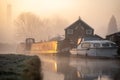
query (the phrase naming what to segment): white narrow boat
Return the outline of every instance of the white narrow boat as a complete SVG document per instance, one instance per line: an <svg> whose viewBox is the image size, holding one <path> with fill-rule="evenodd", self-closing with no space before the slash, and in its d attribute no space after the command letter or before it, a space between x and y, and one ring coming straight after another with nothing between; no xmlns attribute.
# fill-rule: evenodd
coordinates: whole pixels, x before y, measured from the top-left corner
<svg viewBox="0 0 120 80"><path fill-rule="evenodd" d="M115 57L113 56L117 55L117 47L115 43L107 40L95 40L91 41L83 41L77 46L78 47L71 50L70 51L71 54L77 55L90 56L105 57Z"/></svg>

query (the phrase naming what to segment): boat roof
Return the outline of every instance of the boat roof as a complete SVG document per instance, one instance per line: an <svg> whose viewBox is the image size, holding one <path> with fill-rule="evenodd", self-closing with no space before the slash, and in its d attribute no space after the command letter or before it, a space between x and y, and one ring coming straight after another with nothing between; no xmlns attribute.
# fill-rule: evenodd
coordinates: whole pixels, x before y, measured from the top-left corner
<svg viewBox="0 0 120 80"><path fill-rule="evenodd" d="M86 42L91 43L112 43L116 44L114 42L107 40L90 40L88 41L83 41L82 43Z"/></svg>

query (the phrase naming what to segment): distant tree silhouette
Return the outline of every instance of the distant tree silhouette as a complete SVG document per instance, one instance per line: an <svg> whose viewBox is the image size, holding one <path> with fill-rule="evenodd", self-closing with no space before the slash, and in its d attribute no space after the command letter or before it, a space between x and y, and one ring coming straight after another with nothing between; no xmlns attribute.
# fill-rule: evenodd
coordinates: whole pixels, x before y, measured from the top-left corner
<svg viewBox="0 0 120 80"><path fill-rule="evenodd" d="M43 27L43 23L41 19L40 21L40 18L36 15L30 12L23 12L25 13L21 13L17 18L15 21L15 24L17 28L17 38L24 40L23 39L25 40L25 38L35 38L40 34L41 34L43 28L41 27Z"/></svg>
<svg viewBox="0 0 120 80"><path fill-rule="evenodd" d="M68 22L64 19L58 16L49 17L51 18L49 19L50 18L45 18L43 19L36 15L30 12L24 12L22 13L16 18L14 22L15 22L15 25L17 29L16 31L17 31L16 35L17 39L21 41L22 39L22 41L26 39L27 38L35 38L36 41L42 40L46 40L51 38L52 37L53 37L58 34L62 34L64 33L64 29Z"/></svg>
<svg viewBox="0 0 120 80"><path fill-rule="evenodd" d="M113 14L109 22L108 27L108 31L107 35L112 34L118 31L116 19L114 15Z"/></svg>

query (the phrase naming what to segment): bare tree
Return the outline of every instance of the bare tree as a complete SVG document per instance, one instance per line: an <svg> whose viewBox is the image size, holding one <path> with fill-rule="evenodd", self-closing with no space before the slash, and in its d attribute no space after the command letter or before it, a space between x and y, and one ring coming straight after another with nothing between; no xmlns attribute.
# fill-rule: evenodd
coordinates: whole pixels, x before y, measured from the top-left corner
<svg viewBox="0 0 120 80"><path fill-rule="evenodd" d="M16 32L17 30L17 38L20 39L25 40L27 38L34 38L38 41L42 40L46 40L55 35L60 34L64 34L64 29L67 24L67 21L65 19L57 17L53 17L50 19L46 18L48 19L45 19L41 20L38 16L32 13L29 12L23 13L19 15L15 21L15 24L17 28Z"/></svg>
<svg viewBox="0 0 120 80"><path fill-rule="evenodd" d="M28 38L38 38L38 35L41 34L42 34L43 28L42 27L44 24L42 20L40 20L40 18L36 15L32 13L28 12L27 12L20 14L15 21L15 25L17 26L17 37L23 40L23 39Z"/></svg>

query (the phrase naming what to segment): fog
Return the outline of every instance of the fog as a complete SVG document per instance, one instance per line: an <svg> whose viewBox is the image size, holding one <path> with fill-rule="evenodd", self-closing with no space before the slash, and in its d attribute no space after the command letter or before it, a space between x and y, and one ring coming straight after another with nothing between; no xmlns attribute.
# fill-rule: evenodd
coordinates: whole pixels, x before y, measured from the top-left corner
<svg viewBox="0 0 120 80"><path fill-rule="evenodd" d="M45 23L47 23L43 26L40 27L44 28L40 30L41 34L40 34L35 38L39 41L40 40L46 40L57 35L64 35L64 29L77 20L79 17L80 16L82 20L86 22L88 24L95 29L95 34L97 34L103 37L106 35L109 21L112 15L114 15L116 18L118 29L120 29L119 27L120 25L120 0L0 0L0 37L0 42L5 43L11 43L24 41L24 39L19 39L16 37L17 33L17 28L14 24L14 22L19 15L24 12L30 12L38 16L39 16L40 20L41 20ZM11 5L10 9L7 8L8 3L9 4ZM10 11L10 15L9 13ZM47 29L44 29L45 28Z"/></svg>

